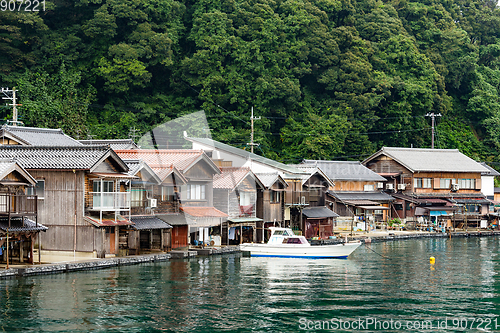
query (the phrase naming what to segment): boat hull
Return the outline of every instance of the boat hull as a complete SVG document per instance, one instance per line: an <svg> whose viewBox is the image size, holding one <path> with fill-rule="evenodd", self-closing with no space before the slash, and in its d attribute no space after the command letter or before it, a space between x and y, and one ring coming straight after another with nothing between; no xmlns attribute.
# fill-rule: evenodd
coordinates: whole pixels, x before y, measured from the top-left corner
<svg viewBox="0 0 500 333"><path fill-rule="evenodd" d="M360 243L349 243L345 244L329 245L316 246L289 244L279 244L275 245L263 244L240 244L240 250L246 252L250 252L250 255L256 257L271 257L294 258L326 259L333 258L339 259L346 258L362 244Z"/></svg>

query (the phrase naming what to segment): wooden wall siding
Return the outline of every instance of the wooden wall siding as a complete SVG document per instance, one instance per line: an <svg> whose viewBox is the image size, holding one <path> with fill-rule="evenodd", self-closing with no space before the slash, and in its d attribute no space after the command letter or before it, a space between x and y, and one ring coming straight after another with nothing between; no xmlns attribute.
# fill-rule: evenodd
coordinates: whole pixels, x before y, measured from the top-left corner
<svg viewBox="0 0 500 333"><path fill-rule="evenodd" d="M75 186L76 188L76 207L77 225L87 225L88 223L83 221L83 210L84 190L83 185L84 171L76 171L76 174L71 171L55 171L29 170L30 174L37 180L45 180L45 192L44 199L38 199L38 218L39 222L49 227L52 225L74 225L75 209Z"/></svg>
<svg viewBox="0 0 500 333"><path fill-rule="evenodd" d="M426 172L414 173L410 183L406 190L412 190L417 193L449 193L451 188L442 189L439 186L440 179L455 179L458 184L459 179L475 179L476 185L474 189L462 189L461 187L457 193L478 193L481 188L481 173L466 173ZM414 188L414 178L432 178L432 188Z"/></svg>
<svg viewBox="0 0 500 333"><path fill-rule="evenodd" d="M4 137L0 137L0 145L20 145L20 143L18 141Z"/></svg>
<svg viewBox="0 0 500 333"><path fill-rule="evenodd" d="M227 213L229 209L229 191L225 189L214 189L213 192L214 190L213 206L223 212ZM230 217L232 217L231 214Z"/></svg>
<svg viewBox="0 0 500 333"><path fill-rule="evenodd" d="M5 180L16 181L20 181L25 182L25 180L23 176L16 171L13 171L4 178Z"/></svg>
<svg viewBox="0 0 500 333"><path fill-rule="evenodd" d="M367 185L372 185L374 186L374 190L377 190L377 183L379 182L367 181L346 181L334 180L335 185L333 188L334 191L364 191L364 186Z"/></svg>
<svg viewBox="0 0 500 333"><path fill-rule="evenodd" d="M74 251L74 235L75 231L74 226L64 226L56 225L54 226L50 226L48 230L40 233L42 249L47 250ZM102 250L97 241L99 236L95 234L96 228L90 224L86 226L77 226L77 242L76 251L81 252L89 252Z"/></svg>
<svg viewBox="0 0 500 333"><path fill-rule="evenodd" d="M109 158L107 158L107 159L96 167L93 172L104 173L117 173L118 171L114 164L113 164Z"/></svg>
<svg viewBox="0 0 500 333"><path fill-rule="evenodd" d="M212 179L213 177L214 172L210 166L204 161L202 160L192 167L186 172L184 174L185 177L192 181Z"/></svg>
<svg viewBox="0 0 500 333"><path fill-rule="evenodd" d="M366 166L373 171L379 173L394 173L399 172L405 177L410 177L412 173L402 165L386 156L379 156L379 157L367 164Z"/></svg>

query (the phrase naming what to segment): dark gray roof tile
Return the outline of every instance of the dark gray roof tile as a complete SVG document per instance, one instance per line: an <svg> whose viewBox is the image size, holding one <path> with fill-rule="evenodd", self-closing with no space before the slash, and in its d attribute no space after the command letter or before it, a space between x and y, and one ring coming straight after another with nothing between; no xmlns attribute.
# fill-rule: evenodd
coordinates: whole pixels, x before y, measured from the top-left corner
<svg viewBox="0 0 500 333"><path fill-rule="evenodd" d="M1 129L1 136L12 136L23 144L25 145L42 146L81 146L82 144L76 140L67 135L60 129L38 128L30 127L14 126L4 125Z"/></svg>

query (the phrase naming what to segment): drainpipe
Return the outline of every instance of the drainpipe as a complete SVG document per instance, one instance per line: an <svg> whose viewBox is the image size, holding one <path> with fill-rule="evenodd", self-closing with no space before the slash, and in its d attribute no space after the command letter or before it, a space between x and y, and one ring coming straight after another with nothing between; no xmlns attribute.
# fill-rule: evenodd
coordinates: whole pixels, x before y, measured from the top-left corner
<svg viewBox="0 0 500 333"><path fill-rule="evenodd" d="M74 168L73 170L75 178L75 182L74 196L74 260L76 260L76 253L77 233L77 176L76 171Z"/></svg>

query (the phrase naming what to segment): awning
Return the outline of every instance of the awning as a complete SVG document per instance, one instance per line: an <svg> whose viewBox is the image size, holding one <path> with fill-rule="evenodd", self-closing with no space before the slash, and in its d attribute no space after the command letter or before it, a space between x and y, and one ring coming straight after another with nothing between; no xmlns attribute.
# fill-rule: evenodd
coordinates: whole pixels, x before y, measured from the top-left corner
<svg viewBox="0 0 500 333"><path fill-rule="evenodd" d="M430 216L438 216L447 215L449 214L445 211L430 211L429 214L430 212Z"/></svg>
<svg viewBox="0 0 500 333"><path fill-rule="evenodd" d="M486 204L490 204L490 201L487 199L486 198L482 199L470 199L472 198L465 199L457 198L453 198L452 202L453 201L460 204L475 204L479 205Z"/></svg>
<svg viewBox="0 0 500 333"><path fill-rule="evenodd" d="M349 200L347 201L343 201L349 205L356 206L366 205L373 206L378 205L379 203L374 201L368 200Z"/></svg>
<svg viewBox="0 0 500 333"><path fill-rule="evenodd" d="M228 219L229 222L234 223L240 223L255 222L259 222L263 221L262 219L255 217L239 217L237 218L232 218Z"/></svg>
<svg viewBox="0 0 500 333"><path fill-rule="evenodd" d="M431 206L427 207L423 206L424 207L416 207L415 211L415 215L419 216L423 215L427 215L428 213L432 216L436 216L431 212L447 212L457 210L458 207L444 206ZM445 214L436 214L439 215L450 215L447 213Z"/></svg>
<svg viewBox="0 0 500 333"><path fill-rule="evenodd" d="M359 206L357 207L365 210L389 210L389 208L388 207L380 206Z"/></svg>
<svg viewBox="0 0 500 333"><path fill-rule="evenodd" d="M9 230L9 232L26 232L41 231L45 231L49 229L40 223L36 224L36 222L27 218L24 218L24 224L21 217L17 217L11 218L11 226L9 229L9 223L7 217L2 217L4 218L0 218L0 230L5 231Z"/></svg>
<svg viewBox="0 0 500 333"><path fill-rule="evenodd" d="M219 210L214 207L182 207L181 210L190 215L193 217L227 217L229 216L225 213Z"/></svg>
<svg viewBox="0 0 500 333"><path fill-rule="evenodd" d="M134 229L139 230L143 230L164 229L170 229L173 227L172 226L158 218L154 216L135 216L130 219L134 224L134 225L130 226Z"/></svg>
<svg viewBox="0 0 500 333"><path fill-rule="evenodd" d="M338 217L339 215L326 207L322 206L320 207L309 207L305 208L302 210L302 214L308 218L323 218Z"/></svg>
<svg viewBox="0 0 500 333"><path fill-rule="evenodd" d="M115 222L114 216L111 218L107 216L102 218L102 220L101 221L98 217L90 216L84 216L84 220L85 220L90 223L97 227L123 226L132 225L133 223L127 219L120 215L119 214L116 221Z"/></svg>

